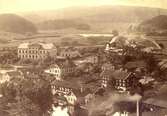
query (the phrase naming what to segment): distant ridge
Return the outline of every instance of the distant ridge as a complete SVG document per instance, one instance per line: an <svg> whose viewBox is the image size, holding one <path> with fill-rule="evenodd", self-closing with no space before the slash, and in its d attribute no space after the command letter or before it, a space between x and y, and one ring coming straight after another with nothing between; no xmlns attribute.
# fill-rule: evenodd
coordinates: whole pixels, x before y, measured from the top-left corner
<svg viewBox="0 0 167 116"><path fill-rule="evenodd" d="M91 26L91 30L106 32L109 32L114 29L121 31L127 30L128 26L141 23L141 22L157 16L159 12L162 14L167 15L167 10L165 9L153 8L147 7L127 6L119 6L105 5L107 6L78 7L73 7L55 10L42 11L32 12L21 14L22 16L36 24L37 24L39 30L42 29L53 29L52 24L55 24L54 28L59 26L58 20L62 23L62 22L66 22L71 20L76 21L80 21L81 25L83 23L87 25ZM69 26L68 22L66 26L65 24L64 27L69 27L68 24ZM63 25L62 26L59 27L63 27Z"/></svg>
<svg viewBox="0 0 167 116"><path fill-rule="evenodd" d="M167 10L165 9L153 8L147 7L129 6L121 6L103 5L105 6L101 6L83 7L71 7L62 9L54 10L39 11L35 12L31 12L23 13L22 16L23 16L27 19L38 23L40 20L40 22L49 20L66 19L80 19L92 22L115 22L135 22L139 21L140 22L151 18L158 15L159 11L162 14L167 15Z"/></svg>
<svg viewBox="0 0 167 116"><path fill-rule="evenodd" d="M144 28L158 30L167 30L167 15L161 15L154 17L148 20L142 22L139 26L140 28Z"/></svg>
<svg viewBox="0 0 167 116"><path fill-rule="evenodd" d="M30 33L36 33L37 31L37 30L34 24L31 22L27 20L22 17L15 14L1 14L0 17L0 31L8 32L17 33L23 34Z"/></svg>
<svg viewBox="0 0 167 116"><path fill-rule="evenodd" d="M37 27L43 30L52 30L65 29L72 28L80 30L90 30L91 27L89 27L91 26L81 21L74 20L70 19L72 20L69 20L65 19L67 20L63 19L58 19L56 20L51 20L45 21L41 23L40 23L36 26L39 26Z"/></svg>

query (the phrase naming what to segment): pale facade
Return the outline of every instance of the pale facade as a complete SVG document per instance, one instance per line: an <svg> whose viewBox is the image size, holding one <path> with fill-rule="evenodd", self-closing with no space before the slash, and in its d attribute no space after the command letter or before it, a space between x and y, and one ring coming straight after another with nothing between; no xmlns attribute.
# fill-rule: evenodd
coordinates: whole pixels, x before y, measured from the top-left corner
<svg viewBox="0 0 167 116"><path fill-rule="evenodd" d="M1 74L0 72L0 82L1 84L6 82L10 81L11 78L8 74L4 73L6 74Z"/></svg>
<svg viewBox="0 0 167 116"><path fill-rule="evenodd" d="M69 76L75 73L76 69L76 66L71 62L66 61L62 63L58 63L53 65L48 68L49 69L44 70L45 73L53 75L57 80L61 80L63 77L68 76Z"/></svg>
<svg viewBox="0 0 167 116"><path fill-rule="evenodd" d="M44 59L48 57L49 56L56 56L57 54L57 50L55 46L53 45L55 44L49 43L32 43L34 44L30 43L23 43L19 45L18 48L18 57L21 59L26 59L35 60Z"/></svg>

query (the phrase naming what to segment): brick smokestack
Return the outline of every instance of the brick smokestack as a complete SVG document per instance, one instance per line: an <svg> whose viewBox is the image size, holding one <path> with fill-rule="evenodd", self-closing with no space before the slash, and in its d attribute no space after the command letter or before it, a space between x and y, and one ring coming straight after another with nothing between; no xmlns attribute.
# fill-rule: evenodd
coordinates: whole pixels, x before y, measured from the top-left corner
<svg viewBox="0 0 167 116"><path fill-rule="evenodd" d="M136 105L136 116L142 116L141 101L142 100L137 100Z"/></svg>

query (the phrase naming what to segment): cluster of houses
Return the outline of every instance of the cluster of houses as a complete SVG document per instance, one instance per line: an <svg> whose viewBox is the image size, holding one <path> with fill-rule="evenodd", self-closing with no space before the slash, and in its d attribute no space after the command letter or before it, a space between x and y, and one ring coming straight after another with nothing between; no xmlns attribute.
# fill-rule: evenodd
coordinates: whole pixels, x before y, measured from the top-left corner
<svg viewBox="0 0 167 116"><path fill-rule="evenodd" d="M85 75L92 73L95 67L100 67L100 70L98 72L97 79L100 84L99 88L103 88L104 89L111 86L119 92L126 92L136 85L139 81L134 72L132 74L131 70L141 71L145 68L145 64L141 61L137 62L130 62L126 64L124 69L119 66L112 63L106 60L102 61L101 59L106 59L105 55L100 57L97 53L89 53L81 54L78 49L71 47L58 48L54 44L50 43L44 43L38 42L40 43L23 43L18 46L17 51L18 58L22 60L30 60L35 61L47 59L49 57L53 57L51 58L57 59L54 63L49 66L41 71L46 75L51 76L55 79L51 84L51 90L53 97L53 104L68 104L68 110L72 115L74 112L74 107L77 103L84 107L95 97L95 91L93 91L85 84L87 80L83 77L77 76L76 75L78 69L82 69ZM12 69L0 69L0 83L3 83L13 78L24 78L23 72L16 67ZM95 90L99 89L92 84L91 86L94 86ZM109 50L109 45L107 45L106 50Z"/></svg>

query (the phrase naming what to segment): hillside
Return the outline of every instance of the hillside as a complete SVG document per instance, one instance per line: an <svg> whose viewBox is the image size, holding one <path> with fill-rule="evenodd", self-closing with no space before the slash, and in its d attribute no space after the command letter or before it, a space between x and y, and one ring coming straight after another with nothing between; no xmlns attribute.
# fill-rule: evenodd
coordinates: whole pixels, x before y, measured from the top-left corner
<svg viewBox="0 0 167 116"><path fill-rule="evenodd" d="M149 28L152 29L150 28L157 30L166 30L167 28L167 15L160 15L155 17L154 17L148 20L142 22L139 26L142 28Z"/></svg>
<svg viewBox="0 0 167 116"><path fill-rule="evenodd" d="M21 15L28 19L28 20L39 23L40 20L40 22L42 21L58 19L83 19L87 21L94 22L92 21L105 22L135 22L139 21L140 22L158 15L159 12L161 12L161 14L167 14L167 10L166 9L150 8L146 7L128 6L98 6L94 7L73 7L56 10L41 11L35 12L22 13Z"/></svg>
<svg viewBox="0 0 167 116"><path fill-rule="evenodd" d="M91 27L89 27L91 26L83 22L74 20L70 19L72 20L62 19L58 19L56 20L50 20L42 22L37 24L38 28L44 30L52 30L65 29L72 28L80 30L90 30Z"/></svg>
<svg viewBox="0 0 167 116"><path fill-rule="evenodd" d="M126 30L129 25L132 24L140 23L145 20L147 20L153 17L158 15L158 14L160 10L161 14L167 14L167 10L163 9L153 8L142 7L130 6L113 6L109 5L111 6L106 6L86 7L73 7L56 10L42 11L36 12L32 12L20 14L23 16L27 19L32 21L33 22L38 24L42 22L46 23L44 22L51 20L62 20L60 19L67 20L78 20L83 22L91 26L91 29L94 29L94 31L102 31L106 32L112 30L112 29L116 29L121 30L119 29Z"/></svg>
<svg viewBox="0 0 167 116"><path fill-rule="evenodd" d="M17 15L13 14L1 14L0 17L0 31L8 32L17 33L23 34L30 33L36 33L37 31L37 30L33 23Z"/></svg>

